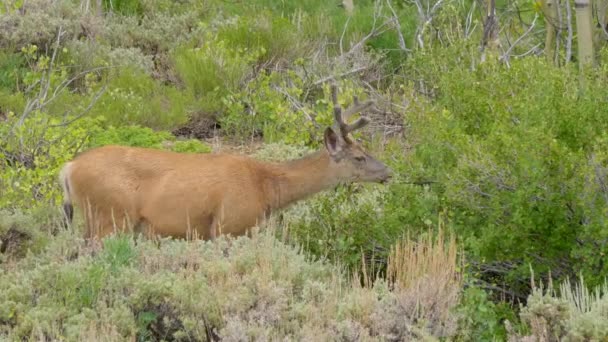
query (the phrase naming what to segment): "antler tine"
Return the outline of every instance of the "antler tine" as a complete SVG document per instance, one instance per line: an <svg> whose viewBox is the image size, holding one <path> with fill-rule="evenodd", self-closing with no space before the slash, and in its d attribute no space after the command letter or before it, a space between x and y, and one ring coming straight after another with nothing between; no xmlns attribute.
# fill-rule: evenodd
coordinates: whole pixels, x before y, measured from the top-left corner
<svg viewBox="0 0 608 342"><path fill-rule="evenodd" d="M338 101L337 95L338 89L337 85L334 82L331 86L331 93L334 110L335 128L340 130L340 131L345 140L350 132L360 129L370 123L370 119L362 115L359 119L352 124L347 124L346 121L352 115L363 111L371 107L376 103L372 100L369 100L362 104L360 103L357 96L353 96L353 105L343 112L342 108Z"/></svg>
<svg viewBox="0 0 608 342"><path fill-rule="evenodd" d="M371 100L369 100L363 103L363 104L359 103L357 98L355 97L353 102L355 103L352 106L345 110L344 114L343 112L343 116L346 120L347 119L354 114L361 112L375 105L375 101Z"/></svg>
<svg viewBox="0 0 608 342"><path fill-rule="evenodd" d="M332 100L334 107L334 119L335 121L334 128L339 129L343 136L347 135L346 128L347 130L347 125L344 121L342 113L342 108L338 101L338 88L336 84L332 82L331 87L331 92Z"/></svg>
<svg viewBox="0 0 608 342"><path fill-rule="evenodd" d="M345 126L346 133L349 133L362 128L368 124L370 123L370 119L366 117L362 116L356 121L352 124L351 124L346 127Z"/></svg>

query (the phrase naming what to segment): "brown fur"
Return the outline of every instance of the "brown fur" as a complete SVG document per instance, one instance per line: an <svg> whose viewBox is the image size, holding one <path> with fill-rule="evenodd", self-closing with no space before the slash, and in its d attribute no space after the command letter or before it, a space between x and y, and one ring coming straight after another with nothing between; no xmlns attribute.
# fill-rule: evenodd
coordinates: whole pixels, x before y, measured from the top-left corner
<svg viewBox="0 0 608 342"><path fill-rule="evenodd" d="M325 130L325 149L298 160L282 163L271 163L259 161L246 156L227 154L198 154L178 153L153 149L116 146L106 146L87 151L65 165L60 174L60 178L64 191L64 209L67 220L71 221L72 203L79 207L84 214L87 238L101 238L117 230L128 228L148 236L155 235L179 237L190 237L195 234L205 239L212 239L221 234L242 235L251 227L261 223L270 213L315 193L334 186L340 182L385 182L390 176L391 172L386 166L366 153L347 136L348 132L363 126L368 120L362 119L352 125L345 125L336 109L337 122L341 124L339 135L331 127Z"/></svg>

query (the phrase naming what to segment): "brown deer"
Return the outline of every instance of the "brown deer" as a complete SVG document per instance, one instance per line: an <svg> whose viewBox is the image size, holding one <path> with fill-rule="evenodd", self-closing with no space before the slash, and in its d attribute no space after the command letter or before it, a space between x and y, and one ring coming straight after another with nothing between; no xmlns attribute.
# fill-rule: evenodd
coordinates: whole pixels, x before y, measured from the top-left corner
<svg viewBox="0 0 608 342"><path fill-rule="evenodd" d="M353 106L345 110L338 104L336 86L331 86L334 108L335 124L324 131L324 149L303 158L283 163L262 162L246 156L226 154L208 154L178 153L153 149L115 146L105 146L86 151L64 166L60 173L60 181L64 191L64 213L68 222L72 220L74 203L83 211L87 238L101 238L117 230L128 228L137 233L143 233L149 237L153 235L180 237L196 236L211 240L220 234L242 235L250 228L262 222L269 214L303 198L334 186L341 182L386 182L391 176L390 169L363 150L348 134L370 123L363 115L351 125L344 121L351 115L373 107L373 100L360 104L355 97Z"/></svg>

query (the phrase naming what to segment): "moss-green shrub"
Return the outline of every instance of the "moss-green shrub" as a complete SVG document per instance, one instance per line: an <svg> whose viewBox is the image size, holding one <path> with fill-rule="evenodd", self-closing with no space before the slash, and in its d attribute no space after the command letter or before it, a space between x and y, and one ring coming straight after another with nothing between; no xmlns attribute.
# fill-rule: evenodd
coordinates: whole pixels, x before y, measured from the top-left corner
<svg viewBox="0 0 608 342"><path fill-rule="evenodd" d="M158 129L165 129L178 127L187 121L190 107L193 103L192 97L172 86L158 84L147 74L132 68L124 68L111 75L107 87L107 91L102 94L91 110L92 115L105 117L110 125L120 125L139 124Z"/></svg>
<svg viewBox="0 0 608 342"><path fill-rule="evenodd" d="M305 99L303 80L294 73L283 74L273 73L261 73L244 88L224 98L225 114L219 118L222 128L234 135L241 137L246 137L261 134L267 143L279 142L297 145L321 146L323 129L333 124L333 103L331 103L329 85L323 86L321 95L316 99ZM365 97L363 90L355 83L348 80L340 81L340 90L338 96L338 102L345 108L352 104L353 96L357 96L363 101Z"/></svg>
<svg viewBox="0 0 608 342"><path fill-rule="evenodd" d="M253 72L253 65L264 51L264 47L257 47L251 51L245 48L232 49L227 46L226 42L211 34L207 34L202 46L194 48L179 48L173 56L177 73L191 94L200 100L198 109L204 112L215 112L222 108L221 98L228 93L236 90Z"/></svg>
<svg viewBox="0 0 608 342"><path fill-rule="evenodd" d="M604 192L597 186L602 183L605 162L602 145L607 120L605 106L606 91L602 85L607 76L603 70L580 78L576 68L550 66L544 59L526 58L511 61L510 67L492 60L477 66L468 47L435 48L433 55L423 54L411 60L411 73L431 86L435 107L423 113L412 112L408 117L412 128L412 136L419 142L410 158L407 173L413 178L429 179L435 182L429 188L436 199L432 210L446 209L459 234L466 240L467 250L481 262L509 265L498 274L488 275L492 282L502 278L520 295L527 293L528 261L540 272L550 271L560 278L573 275L572 270L585 270L585 277L594 285L602 280L597 276L605 273L605 265L588 253L588 244L592 244L596 256L606 252L604 228L606 201L597 201ZM416 211L417 206L410 202L410 209Z"/></svg>
<svg viewBox="0 0 608 342"><path fill-rule="evenodd" d="M608 283L605 282L592 290L588 289L582 277L574 285L568 280L560 285L559 290L554 288L550 283L548 288L544 290L543 286L535 287L528 299L527 305L521 309L521 318L530 330L529 336L512 331L510 338L515 341L522 341L529 338L540 339L554 339L562 341L600 341L608 338Z"/></svg>
<svg viewBox="0 0 608 342"><path fill-rule="evenodd" d="M211 152L211 148L207 145L198 140L193 139L187 140L177 140L170 132L164 131L155 131L147 127L132 125L133 126L116 127L110 126L91 137L88 146L95 147L114 144L115 145L163 149L167 149L179 152L192 152L203 153Z"/></svg>
<svg viewBox="0 0 608 342"><path fill-rule="evenodd" d="M66 129L63 125L64 121L39 112L33 112L20 125L18 116L12 116L8 118L8 122L0 127L0 135L3 139L0 143L0 171L0 208L34 208L47 203L58 203L59 192L57 178L59 168L73 156L88 140L89 134L95 134L101 130L101 119L84 118L77 120Z"/></svg>
<svg viewBox="0 0 608 342"><path fill-rule="evenodd" d="M176 141L175 136L165 131L154 131L150 128L137 126L114 127L107 124L103 117L92 118L88 117L79 118L67 126L64 124L76 118L67 117L66 121L35 111L22 124L18 123L19 119L16 115L9 116L7 124L0 127L0 135L4 138L0 145L1 166L0 179L0 207L30 209L60 202L61 193L57 179L60 168L78 152L88 148L111 144L168 149L180 152L210 152L211 148L197 140Z"/></svg>
<svg viewBox="0 0 608 342"><path fill-rule="evenodd" d="M24 58L19 54L0 51L0 91L13 91L17 90L21 77L22 78L25 71L24 66Z"/></svg>

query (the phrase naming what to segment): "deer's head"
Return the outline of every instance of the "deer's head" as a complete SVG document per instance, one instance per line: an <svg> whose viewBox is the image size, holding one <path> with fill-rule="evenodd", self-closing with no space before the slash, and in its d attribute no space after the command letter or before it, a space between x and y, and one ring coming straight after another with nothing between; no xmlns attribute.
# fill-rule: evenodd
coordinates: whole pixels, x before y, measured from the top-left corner
<svg viewBox="0 0 608 342"><path fill-rule="evenodd" d="M352 124L347 124L346 120L354 114L359 113L374 106L374 102L370 100L360 104L356 96L353 105L347 109L343 109L338 102L337 95L337 87L333 84L331 88L332 94L332 99L334 106L334 116L335 122L333 126L326 129L324 135L324 143L330 157L331 167L342 180L358 182L372 182L385 183L391 178L392 172L387 166L369 154L349 136L350 133L367 125L370 121L366 116L362 116Z"/></svg>

